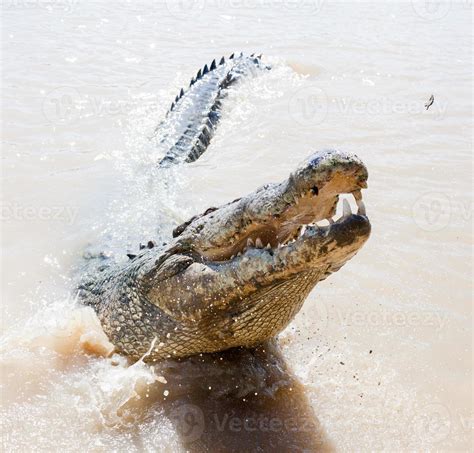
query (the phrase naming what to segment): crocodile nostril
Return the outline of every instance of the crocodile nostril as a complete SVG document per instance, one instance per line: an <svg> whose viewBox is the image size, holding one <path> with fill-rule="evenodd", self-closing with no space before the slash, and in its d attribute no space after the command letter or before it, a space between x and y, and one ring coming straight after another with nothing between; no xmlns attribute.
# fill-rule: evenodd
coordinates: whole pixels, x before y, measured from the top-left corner
<svg viewBox="0 0 474 453"><path fill-rule="evenodd" d="M319 192L318 188L317 186L313 186L311 189L312 194L315 196L317 196Z"/></svg>

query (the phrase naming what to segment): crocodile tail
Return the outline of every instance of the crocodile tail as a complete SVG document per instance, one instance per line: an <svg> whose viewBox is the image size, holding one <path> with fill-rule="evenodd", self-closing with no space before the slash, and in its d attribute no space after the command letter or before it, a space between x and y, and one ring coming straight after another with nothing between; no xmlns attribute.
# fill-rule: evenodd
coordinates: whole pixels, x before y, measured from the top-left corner
<svg viewBox="0 0 474 453"><path fill-rule="evenodd" d="M223 57L218 61L214 59L211 63L198 70L197 74L191 78L188 88L182 88L173 101L164 119L156 129L156 133L166 152L159 165L166 166L178 163L195 161L206 151L214 135L221 116L222 102L226 95L228 88L244 77L252 76L262 69L271 69L261 61L262 55L257 55L244 56L242 52L240 55L231 54L227 59Z"/></svg>

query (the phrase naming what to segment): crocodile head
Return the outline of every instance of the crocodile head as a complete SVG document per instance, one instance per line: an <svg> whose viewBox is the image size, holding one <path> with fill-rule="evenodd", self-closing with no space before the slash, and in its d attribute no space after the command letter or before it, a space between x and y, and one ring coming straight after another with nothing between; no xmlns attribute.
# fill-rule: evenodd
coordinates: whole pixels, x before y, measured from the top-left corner
<svg viewBox="0 0 474 453"><path fill-rule="evenodd" d="M367 187L367 169L357 156L332 150L312 154L283 182L264 186L249 195L218 208L212 208L175 229L175 239L166 251L146 274L147 298L184 326L199 326L201 338L199 352L210 352L235 346L252 346L274 336L288 324L301 307L307 295L316 284L338 269L358 252L369 236L371 227L362 200L361 190ZM358 212L353 213L347 200L343 200L343 215L338 219L334 219L340 194L353 194Z"/></svg>

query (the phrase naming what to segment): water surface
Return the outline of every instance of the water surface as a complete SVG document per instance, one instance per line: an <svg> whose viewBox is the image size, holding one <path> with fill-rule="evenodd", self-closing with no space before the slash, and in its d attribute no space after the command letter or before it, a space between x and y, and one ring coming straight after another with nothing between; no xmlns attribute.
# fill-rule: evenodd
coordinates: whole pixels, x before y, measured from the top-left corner
<svg viewBox="0 0 474 453"><path fill-rule="evenodd" d="M102 2L6 0L2 2L2 391L3 447L8 451L167 451L243 449L258 451L259 442L285 450L468 450L472 445L472 134L472 2L337 3L328 1L272 2L195 1L182 8L180 2ZM369 167L369 190L364 194L374 233L362 251L345 267L318 286L290 327L280 336L281 353L270 347L254 353L244 351L177 363L169 362L154 370L141 362L130 367L121 357L104 358L111 348L89 310L76 308L71 280L89 243L118 256L136 248L140 241L165 237L177 223L210 206L227 202L269 181L280 181L311 151L331 147L356 152ZM208 151L195 164L161 173L154 166L161 155L148 139L177 92L203 64L235 51L262 52L274 70L231 91L224 108L224 118ZM423 105L433 93L436 101L427 111Z"/></svg>

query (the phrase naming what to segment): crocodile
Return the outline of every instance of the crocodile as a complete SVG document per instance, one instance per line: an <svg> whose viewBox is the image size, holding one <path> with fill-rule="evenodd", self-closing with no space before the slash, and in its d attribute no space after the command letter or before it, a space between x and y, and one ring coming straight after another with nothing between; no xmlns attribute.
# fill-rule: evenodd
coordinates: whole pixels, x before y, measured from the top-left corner
<svg viewBox="0 0 474 453"><path fill-rule="evenodd" d="M103 264L85 273L79 285L79 298L85 304L94 308L105 332L117 351L135 360L142 358L149 362L221 351L237 347L252 348L275 337L291 322L316 284L338 270L359 251L369 237L371 228L362 197L362 189L367 188L368 171L362 161L355 154L331 149L312 153L284 180L278 183L268 183L245 196L218 207L211 207L175 228L169 242L157 245L150 241L125 261L104 260ZM185 127L187 131L194 130L163 158L164 165L194 161L211 141L196 139L200 127ZM219 91L213 100L208 93L213 90L206 88L207 104L212 110L223 93ZM188 101L184 93L170 108L171 115ZM261 58L239 56L247 68L250 63L261 66ZM354 213L347 198L340 200L340 194L353 194ZM213 75L200 73L202 86ZM197 119L199 123L209 114L200 109ZM342 215L336 220L337 205L342 201ZM216 78L228 77L222 73Z"/></svg>

